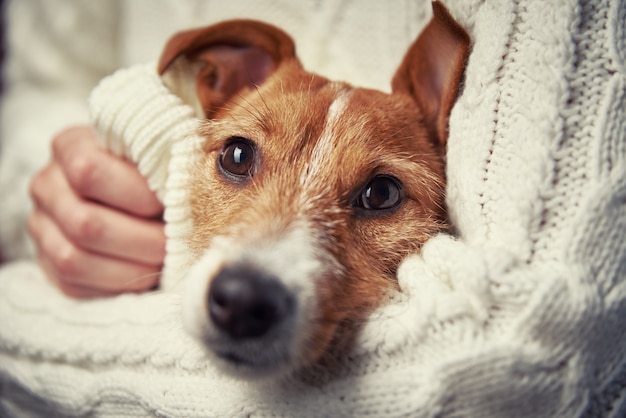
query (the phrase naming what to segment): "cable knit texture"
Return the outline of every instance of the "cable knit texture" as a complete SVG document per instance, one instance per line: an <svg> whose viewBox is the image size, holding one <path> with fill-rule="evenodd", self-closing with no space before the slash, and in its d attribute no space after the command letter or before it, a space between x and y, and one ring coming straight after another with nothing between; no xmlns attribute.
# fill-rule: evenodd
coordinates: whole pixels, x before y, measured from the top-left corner
<svg viewBox="0 0 626 418"><path fill-rule="evenodd" d="M90 97L93 116L109 149L135 160L166 206L168 250L162 291L87 302L66 299L48 284L33 263L14 264L0 271L0 374L3 412L54 416L143 416L196 417L216 416L529 417L626 417L626 166L626 1L576 0L553 2L534 0L481 1L446 1L452 13L469 31L474 41L463 91L451 115L448 157L448 205L459 236L438 235L402 264L398 274L403 296L375 312L363 331L354 352L344 355L334 371L316 370L285 383L241 382L218 373L201 350L181 329L179 288L187 266L184 236L190 226L186 193L187 167L201 143L191 112L163 87L150 64L125 69L104 80Z"/></svg>

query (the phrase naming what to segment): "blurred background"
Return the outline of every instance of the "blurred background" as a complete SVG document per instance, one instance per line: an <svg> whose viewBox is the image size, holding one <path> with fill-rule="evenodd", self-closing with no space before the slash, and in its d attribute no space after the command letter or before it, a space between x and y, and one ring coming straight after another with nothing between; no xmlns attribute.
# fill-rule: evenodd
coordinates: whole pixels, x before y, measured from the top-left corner
<svg viewBox="0 0 626 418"><path fill-rule="evenodd" d="M0 0L0 69L4 58L4 50L5 52L4 43L4 0ZM2 79L0 76L0 95L2 91ZM0 256L0 263L1 261L1 254Z"/></svg>
<svg viewBox="0 0 626 418"><path fill-rule="evenodd" d="M4 22L5 18L4 7L4 0L0 0L0 75L2 71L2 65L4 58L5 51L4 42ZM0 76L0 95L2 94L3 86L3 77ZM4 263L3 262L2 252L0 250L0 264ZM2 151L0 147L0 154Z"/></svg>

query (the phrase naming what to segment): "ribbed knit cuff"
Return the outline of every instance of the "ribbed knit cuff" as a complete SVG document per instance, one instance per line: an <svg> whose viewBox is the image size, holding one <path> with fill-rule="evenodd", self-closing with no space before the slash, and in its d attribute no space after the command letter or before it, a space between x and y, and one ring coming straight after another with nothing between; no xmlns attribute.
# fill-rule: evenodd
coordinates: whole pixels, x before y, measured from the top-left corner
<svg viewBox="0 0 626 418"><path fill-rule="evenodd" d="M140 171L147 179L150 188L155 191L165 208L164 218L166 222L167 252L161 283L163 289L170 289L180 282L186 271L188 264L185 238L190 225L187 184L189 179L187 169L199 150L202 140L196 133L200 120L194 116L193 110L165 87L157 73L155 64L144 64L120 70L102 81L93 91L89 101L93 122L106 148L136 163Z"/></svg>

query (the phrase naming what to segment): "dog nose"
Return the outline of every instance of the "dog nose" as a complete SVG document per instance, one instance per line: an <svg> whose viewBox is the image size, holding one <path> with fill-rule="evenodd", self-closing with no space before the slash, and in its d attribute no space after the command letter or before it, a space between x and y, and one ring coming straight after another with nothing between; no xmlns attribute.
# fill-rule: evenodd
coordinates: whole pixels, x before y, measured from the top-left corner
<svg viewBox="0 0 626 418"><path fill-rule="evenodd" d="M293 310L293 298L285 287L274 277L249 267L226 267L219 272L210 285L208 296L208 308L210 317L215 326L235 339L240 339L260 337L282 321Z"/></svg>

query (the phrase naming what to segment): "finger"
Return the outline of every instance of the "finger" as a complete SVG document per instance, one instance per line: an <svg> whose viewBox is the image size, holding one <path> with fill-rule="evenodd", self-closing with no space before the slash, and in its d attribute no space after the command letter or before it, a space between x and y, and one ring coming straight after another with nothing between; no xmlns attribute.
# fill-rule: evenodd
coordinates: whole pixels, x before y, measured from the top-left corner
<svg viewBox="0 0 626 418"><path fill-rule="evenodd" d="M81 196L99 201L105 204L137 215L149 217L158 216L162 213L163 208L155 193L149 189L147 181L133 164L109 153L98 146L97 135L91 127L83 126L64 131L53 140L53 153L63 170L71 185Z"/></svg>
<svg viewBox="0 0 626 418"><path fill-rule="evenodd" d="M142 291L150 289L158 282L160 271L158 267L144 265L104 257L84 251L74 246L63 235L53 222L41 211L35 210L29 219L29 227L37 245L38 258L44 270L55 283L68 295L79 297L102 296L125 292Z"/></svg>
<svg viewBox="0 0 626 418"><path fill-rule="evenodd" d="M112 256L129 261L155 265L160 265L165 255L165 240L163 222L148 220L129 215L92 202L82 200L76 196L57 165L53 164L33 181L32 193L37 205L51 217L69 240L82 248L101 255Z"/></svg>
<svg viewBox="0 0 626 418"><path fill-rule="evenodd" d="M28 229L30 234L33 238L36 246L37 259L40 266L44 271L49 280L65 294L72 297L79 298L103 297L115 295L116 293L66 283L60 278L59 273L48 258L48 254L44 251L42 243L45 239L50 241L50 234L47 230L46 225L41 218L45 216L42 212L36 210L31 213L28 219Z"/></svg>
<svg viewBox="0 0 626 418"><path fill-rule="evenodd" d="M38 254L37 261L50 281L66 295L74 298L78 298L82 299L100 297L111 297L119 293L111 292L79 286L64 283L58 279L57 274L48 259Z"/></svg>
<svg viewBox="0 0 626 418"><path fill-rule="evenodd" d="M33 186L37 181L37 177L41 178L45 176L46 171L50 171L48 167L37 174L35 179L31 184L31 195L35 201L35 207L28 217L27 224L27 229L35 244L38 263L45 273L49 280L55 284L63 293L69 296L77 298L89 298L91 297L113 295L108 293L88 288L66 284L59 279L58 274L47 257L43 248L42 242L50 235L47 229L47 224L41 219L47 215L37 207L36 192L37 188Z"/></svg>

